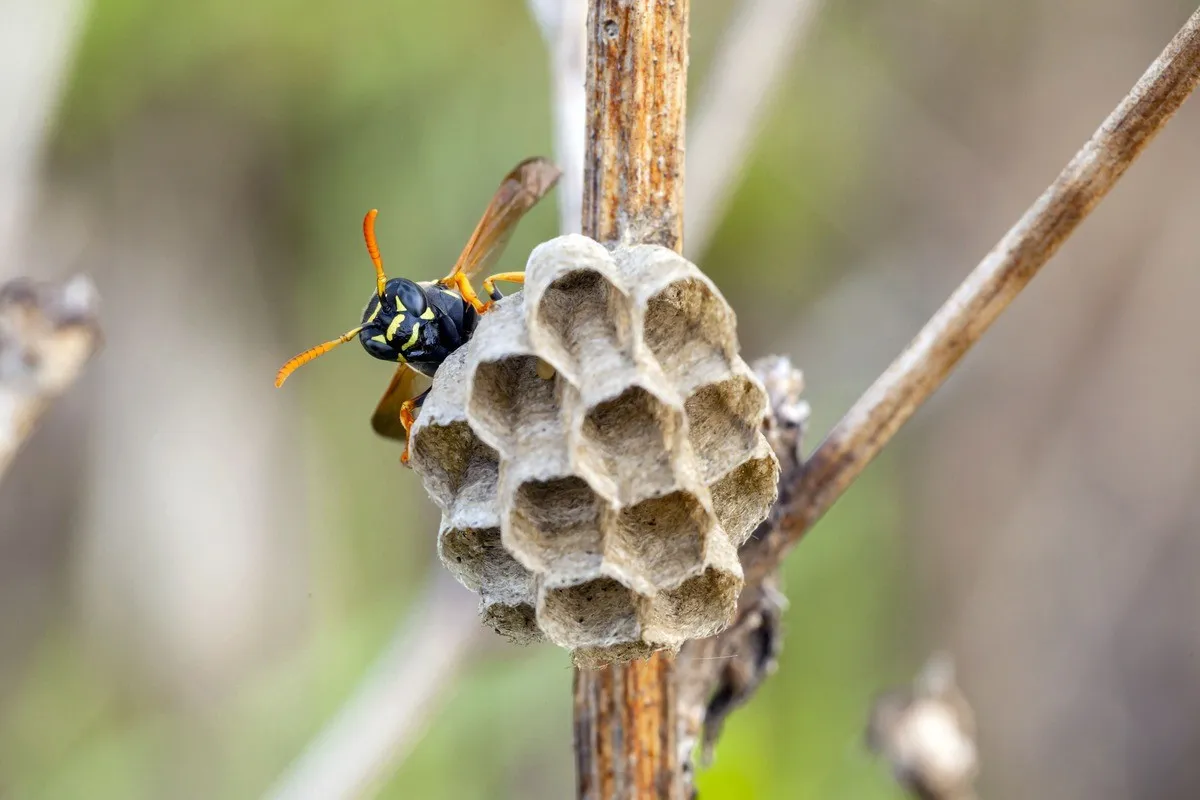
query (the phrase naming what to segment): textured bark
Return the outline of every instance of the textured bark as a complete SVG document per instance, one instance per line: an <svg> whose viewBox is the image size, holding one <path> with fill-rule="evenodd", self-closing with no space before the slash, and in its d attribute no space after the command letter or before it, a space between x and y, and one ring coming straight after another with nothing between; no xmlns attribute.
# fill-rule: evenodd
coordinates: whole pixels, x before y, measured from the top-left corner
<svg viewBox="0 0 1200 800"><path fill-rule="evenodd" d="M688 0L590 0L588 18L587 123L582 232L603 243L653 243L681 250L687 47ZM658 653L650 658L600 670L577 670L575 677L574 702L578 796L587 800L626 798L681 798L687 795L677 746L674 659Z"/></svg>
<svg viewBox="0 0 1200 800"><path fill-rule="evenodd" d="M686 88L688 0L591 0L588 19L587 120L583 215L583 233L601 242L648 243L681 249Z"/></svg>
<svg viewBox="0 0 1200 800"><path fill-rule="evenodd" d="M684 798L677 754L675 728L675 696L673 658L658 654L646 659L598 670L577 670L575 685L575 739L579 797L588 799L629 798Z"/></svg>

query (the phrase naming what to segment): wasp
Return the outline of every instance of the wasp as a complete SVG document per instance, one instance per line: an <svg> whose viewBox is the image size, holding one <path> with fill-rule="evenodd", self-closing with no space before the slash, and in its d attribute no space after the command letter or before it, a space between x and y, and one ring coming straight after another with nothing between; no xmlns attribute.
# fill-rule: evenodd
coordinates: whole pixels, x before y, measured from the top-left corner
<svg viewBox="0 0 1200 800"><path fill-rule="evenodd" d="M537 156L521 162L505 176L449 274L439 280L418 282L403 278L387 279L373 229L378 210L370 209L363 221L364 240L376 273L376 289L363 310L361 324L336 339L318 345L290 359L278 371L274 385L279 388L294 370L356 337L370 356L399 365L370 420L377 435L405 442L401 463L409 464L409 430L430 389L413 393L417 374L433 378L443 361L470 340L482 315L504 296L494 284L499 281L523 285L524 272L499 272L482 281L488 300L480 300L471 283L471 278L495 266L521 218L555 186L562 172L548 160Z"/></svg>

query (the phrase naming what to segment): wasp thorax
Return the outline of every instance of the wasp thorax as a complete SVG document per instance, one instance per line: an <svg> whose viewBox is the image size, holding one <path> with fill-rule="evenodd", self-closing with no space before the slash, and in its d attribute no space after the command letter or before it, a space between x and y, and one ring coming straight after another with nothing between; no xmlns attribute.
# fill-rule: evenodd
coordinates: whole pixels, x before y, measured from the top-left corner
<svg viewBox="0 0 1200 800"><path fill-rule="evenodd" d="M373 294L364 309L359 339L365 350L371 355L382 360L396 362L409 360L412 351L420 342L422 321L428 322L432 314L425 292L416 282L402 278L394 278L385 283L383 295Z"/></svg>

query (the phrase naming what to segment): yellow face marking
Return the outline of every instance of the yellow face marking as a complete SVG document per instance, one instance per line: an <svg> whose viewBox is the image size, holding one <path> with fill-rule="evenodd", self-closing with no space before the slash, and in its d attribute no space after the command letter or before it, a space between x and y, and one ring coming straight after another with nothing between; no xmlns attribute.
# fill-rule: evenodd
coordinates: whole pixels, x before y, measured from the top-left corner
<svg viewBox="0 0 1200 800"><path fill-rule="evenodd" d="M421 315L421 319L433 319L433 306L429 306Z"/></svg>
<svg viewBox="0 0 1200 800"><path fill-rule="evenodd" d="M375 320L379 313L381 308L381 304L376 304L375 308L371 315L368 319L364 325L369 325Z"/></svg>
<svg viewBox="0 0 1200 800"><path fill-rule="evenodd" d="M396 315L389 324L386 333L387 340L394 338L404 318L402 315Z"/></svg>
<svg viewBox="0 0 1200 800"><path fill-rule="evenodd" d="M401 345L401 350L407 350L414 346L417 340L420 326L420 323L415 323L413 327L412 332L409 338L405 343Z"/></svg>
<svg viewBox="0 0 1200 800"><path fill-rule="evenodd" d="M408 311L404 305L398 295L395 299L395 304L398 312L402 313Z"/></svg>
<svg viewBox="0 0 1200 800"><path fill-rule="evenodd" d="M371 340L386 344L384 335L376 335L371 337Z"/></svg>

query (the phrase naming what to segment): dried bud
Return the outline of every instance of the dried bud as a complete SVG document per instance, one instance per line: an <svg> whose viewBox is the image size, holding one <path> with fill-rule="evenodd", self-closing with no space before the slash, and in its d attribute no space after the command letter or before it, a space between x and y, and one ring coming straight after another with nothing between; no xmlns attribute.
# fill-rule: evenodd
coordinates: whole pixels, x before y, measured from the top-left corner
<svg viewBox="0 0 1200 800"><path fill-rule="evenodd" d="M873 706L867 732L867 745L889 761L898 782L916 796L925 800L970 800L975 797L974 785L979 769L972 710L955 684L953 662L946 656L935 656L926 666L912 688L896 689L882 694Z"/></svg>

